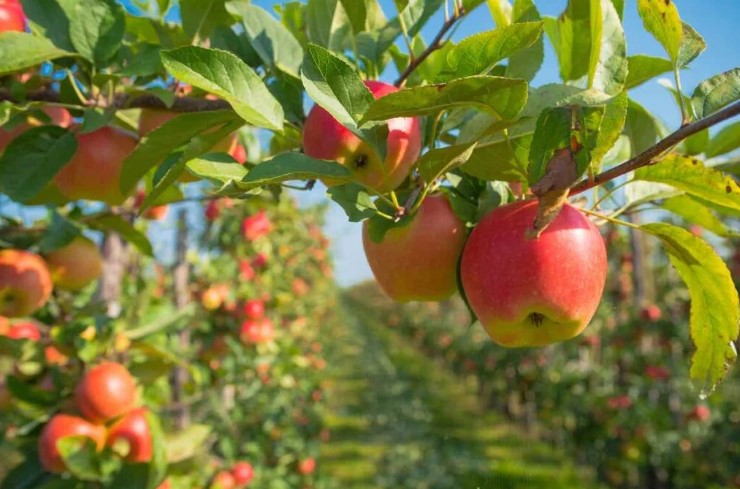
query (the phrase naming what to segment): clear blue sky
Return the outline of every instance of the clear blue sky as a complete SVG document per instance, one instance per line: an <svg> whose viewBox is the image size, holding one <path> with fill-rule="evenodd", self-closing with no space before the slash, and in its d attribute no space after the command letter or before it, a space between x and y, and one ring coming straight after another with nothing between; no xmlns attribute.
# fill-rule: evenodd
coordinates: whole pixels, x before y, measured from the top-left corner
<svg viewBox="0 0 740 489"><path fill-rule="evenodd" d="M740 51L735 30L740 20L740 0L674 0L684 21L688 22L703 35L708 45L707 49L682 76L684 91L690 93L699 82L715 74L740 66ZM349 285L372 277L362 249L360 224L348 223L342 209L332 204L327 224L327 231L333 241L333 255L336 267L336 275L341 285ZM661 118L671 128L676 128L680 121L680 113L668 91L653 81L632 91L631 96ZM626 0L624 24L628 46L628 54L647 54L666 57L663 49L643 28L637 12L635 0ZM481 5L474 14L466 18L456 32L453 39L458 40L478 32L494 28L494 23L485 5ZM541 70L533 82L534 86L559 81L557 63L554 53L546 41L546 58ZM568 0L534 0L543 15L557 16L564 8ZM423 33L427 41L433 37L443 20L440 15L431 20ZM324 200L323 188L317 188L309 196L304 192L300 197L301 202L315 202ZM387 17L392 17L395 10L392 0L380 0ZM268 8L277 2L254 0L255 4ZM395 71L389 71L382 77L388 81L394 80Z"/></svg>

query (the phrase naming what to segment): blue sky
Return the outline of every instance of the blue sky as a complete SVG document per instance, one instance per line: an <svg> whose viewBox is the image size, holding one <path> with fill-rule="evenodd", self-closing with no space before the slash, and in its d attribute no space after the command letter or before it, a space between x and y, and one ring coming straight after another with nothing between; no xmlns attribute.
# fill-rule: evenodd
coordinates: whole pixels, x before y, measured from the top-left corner
<svg viewBox="0 0 740 489"><path fill-rule="evenodd" d="M734 31L740 19L740 0L674 0L683 20L691 24L707 40L708 48L682 75L683 91L690 93L698 83L715 74L740 66L740 51L735 43L737 35ZM342 210L333 203L328 216L327 231L333 242L333 253L336 269L336 276L341 285L348 285L373 277L362 250L361 225L348 222ZM680 114L671 95L654 80L630 92L631 96L661 118L670 128L674 129L680 124ZM628 46L628 55L645 54L666 57L662 47L644 29L637 13L636 0L626 0L624 24ZM484 4L464 20L452 38L456 41L478 32L496 27ZM557 59L547 42L545 62L532 84L536 86L559 81ZM568 0L535 0L542 15L557 16L564 8ZM310 194L303 192L299 197L302 203L325 201L324 189L317 188ZM427 40L432 39L444 19L439 15L431 20L423 33ZM392 0L380 0L386 16L391 17L395 9ZM255 0L254 3L269 9L275 2ZM395 71L388 71L382 78L391 82L395 77Z"/></svg>

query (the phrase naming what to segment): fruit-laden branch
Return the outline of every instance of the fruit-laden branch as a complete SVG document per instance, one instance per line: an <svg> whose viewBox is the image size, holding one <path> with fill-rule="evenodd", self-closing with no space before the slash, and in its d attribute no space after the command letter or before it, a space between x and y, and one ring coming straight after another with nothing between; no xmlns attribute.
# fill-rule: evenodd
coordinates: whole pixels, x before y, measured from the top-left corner
<svg viewBox="0 0 740 489"><path fill-rule="evenodd" d="M409 64L399 77L394 84L397 87L401 86L404 82L423 61L433 52L441 48L443 44L443 38L447 33L455 24L459 20L464 16L466 12L461 5L449 19L445 21L440 30L434 38L429 46L417 57L413 57L413 53L411 53L412 58Z"/></svg>
<svg viewBox="0 0 740 489"><path fill-rule="evenodd" d="M599 174L590 179L584 180L570 188L570 196L580 193L626 174L639 168L653 164L655 159L685 139L703 130L740 114L740 100L707 117L683 126L653 146L631 159L617 166Z"/></svg>
<svg viewBox="0 0 740 489"><path fill-rule="evenodd" d="M113 105L118 108L158 108L171 110L177 112L195 112L219 110L226 110L232 108L229 104L222 100L211 100L202 98L186 97L175 97L172 107L168 107L162 100L155 96L151 95L146 95L132 96L125 94L119 94L114 97ZM45 102L60 103L59 94L55 91L49 88L29 92L26 96L24 100ZM17 97L13 97L9 91L4 89L0 89L0 101L22 102ZM94 105L99 104L90 102Z"/></svg>

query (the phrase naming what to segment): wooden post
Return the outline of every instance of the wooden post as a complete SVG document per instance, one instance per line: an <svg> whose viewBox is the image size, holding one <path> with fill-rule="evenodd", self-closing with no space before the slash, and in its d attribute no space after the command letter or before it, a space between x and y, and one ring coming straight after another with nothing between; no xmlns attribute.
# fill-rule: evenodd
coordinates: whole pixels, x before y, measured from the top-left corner
<svg viewBox="0 0 740 489"><path fill-rule="evenodd" d="M181 209L178 214L176 244L176 260L173 272L175 303L178 310L186 306L190 301L190 289L189 285L190 269L187 259L187 242L188 238L187 217L187 209ZM175 411L175 424L178 429L183 429L190 424L190 413L184 399L184 387L188 379L187 370L181 366L176 366L172 374L171 381ZM190 330L186 327L179 334L179 345L182 350L188 350L190 343Z"/></svg>
<svg viewBox="0 0 740 489"><path fill-rule="evenodd" d="M127 248L126 244L118 234L113 233L106 234L102 245L103 267L103 273L99 284L98 293L99 299L106 304L107 310L108 317L118 317L121 312L121 301L120 303L122 281L125 273L127 254Z"/></svg>

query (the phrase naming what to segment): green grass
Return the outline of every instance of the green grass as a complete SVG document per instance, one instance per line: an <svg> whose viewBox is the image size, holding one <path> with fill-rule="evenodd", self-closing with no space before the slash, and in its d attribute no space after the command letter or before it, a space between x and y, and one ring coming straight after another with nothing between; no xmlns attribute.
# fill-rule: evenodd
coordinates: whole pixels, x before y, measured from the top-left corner
<svg viewBox="0 0 740 489"><path fill-rule="evenodd" d="M415 349L371 313L344 302L341 323L326 342L331 382L329 389L330 415L327 422L332 434L331 439L321 450L323 471L333 477L340 487L350 489L390 488L397 489L559 489L592 488L596 486L591 477L549 446L532 438L503 418L482 408L473 387Z"/></svg>

